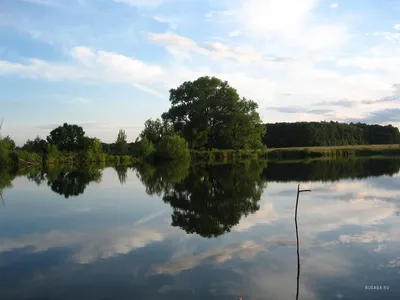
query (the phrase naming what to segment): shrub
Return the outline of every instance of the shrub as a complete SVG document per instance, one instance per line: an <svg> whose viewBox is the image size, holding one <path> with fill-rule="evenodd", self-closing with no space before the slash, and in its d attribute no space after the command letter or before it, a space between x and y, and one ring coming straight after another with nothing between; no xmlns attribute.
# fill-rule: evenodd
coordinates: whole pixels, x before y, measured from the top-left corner
<svg viewBox="0 0 400 300"><path fill-rule="evenodd" d="M169 160L173 160L177 159L182 160L190 160L190 152L186 141L182 138L176 135L171 136L164 136L161 140L157 148L157 152L156 153L157 157Z"/></svg>
<svg viewBox="0 0 400 300"><path fill-rule="evenodd" d="M139 146L139 155L143 157L148 157L155 152L155 148L153 143L146 137L145 137L140 141Z"/></svg>

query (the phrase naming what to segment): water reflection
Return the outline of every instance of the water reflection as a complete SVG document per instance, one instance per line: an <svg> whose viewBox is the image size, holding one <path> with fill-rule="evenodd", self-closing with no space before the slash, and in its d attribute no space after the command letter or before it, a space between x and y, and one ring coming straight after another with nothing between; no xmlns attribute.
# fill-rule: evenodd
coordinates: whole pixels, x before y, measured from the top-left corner
<svg viewBox="0 0 400 300"><path fill-rule="evenodd" d="M66 198L79 196L84 193L87 186L93 182L100 183L102 178L102 170L97 166L79 166L81 167L65 166L58 167L50 166L44 169L31 169L26 171L26 177L40 186L43 182L47 182L47 184L53 192L62 195Z"/></svg>
<svg viewBox="0 0 400 300"><path fill-rule="evenodd" d="M399 172L400 168L400 160L397 158L385 158L383 159L348 159L326 160L313 160L306 162L293 162L269 163L267 168L263 169L263 178L268 181L284 182L297 181L321 181L325 182L330 181L337 181L343 179L360 179L373 176L375 177L385 175L393 175Z"/></svg>
<svg viewBox="0 0 400 300"><path fill-rule="evenodd" d="M195 233L208 238L217 237L229 231L234 226L238 224L241 218L255 212L259 209L258 203L266 185L260 176L265 165L264 161L250 161L240 164L218 165L201 165L189 168L189 163L175 163L171 165L164 165L155 169L147 165L143 165L138 169L139 177L146 186L146 190L149 195L157 194L162 197L164 202L170 204L173 209L171 226L183 228L187 233Z"/></svg>
<svg viewBox="0 0 400 300"><path fill-rule="evenodd" d="M127 179L128 167L123 165L119 166L114 167L115 171L117 172L118 178L121 184L121 185L126 184Z"/></svg>
<svg viewBox="0 0 400 300"><path fill-rule="evenodd" d="M0 186L8 208L0 211L0 299L194 299L233 300L240 296L245 300L278 299L295 299L297 262L293 219L297 182L302 181L301 188L314 191L299 198L299 219L301 255L301 278L299 284L299 299L309 300L342 299L399 299L400 293L398 286L400 261L398 251L400 244L399 224L400 174L393 174L400 164L396 161L379 159L374 162L347 162L362 167L357 171L347 170L340 160L336 166L324 166L322 162L292 163L265 165L259 162L218 166L214 165L192 166L185 164L164 165L157 167L146 165L125 169L95 169L102 174L101 183L82 190L73 186L101 179L92 175L90 169L79 170L85 175L78 175L76 169L0 171ZM64 179L66 173L73 174L66 177L70 188L60 188L62 196L85 192L76 197L82 201L51 201L57 197L48 182ZM389 291L365 291L365 285L391 286Z"/></svg>

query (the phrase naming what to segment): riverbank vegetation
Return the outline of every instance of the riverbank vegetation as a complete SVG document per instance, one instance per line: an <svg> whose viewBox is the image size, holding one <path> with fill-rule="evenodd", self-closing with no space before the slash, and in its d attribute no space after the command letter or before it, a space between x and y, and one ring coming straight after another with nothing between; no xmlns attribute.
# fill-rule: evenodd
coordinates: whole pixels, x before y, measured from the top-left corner
<svg viewBox="0 0 400 300"><path fill-rule="evenodd" d="M143 160L156 162L172 160L186 160L194 162L223 162L265 158L280 160L289 159L327 157L331 158L376 155L400 155L400 136L399 129L390 125L385 126L356 123L347 124L335 122L306 122L263 124L257 111L258 107L255 102L240 96L235 89L226 82L214 77L201 77L194 81L187 81L176 88L170 90L170 108L160 118L147 120L142 131L134 142L129 142L126 132L121 128L114 143L106 143L95 137L88 137L81 126L66 123L52 130L45 139L38 137L28 141L21 147L17 147L10 136L0 137L0 165L33 165L66 163L73 164L105 163L117 165L135 163Z"/></svg>

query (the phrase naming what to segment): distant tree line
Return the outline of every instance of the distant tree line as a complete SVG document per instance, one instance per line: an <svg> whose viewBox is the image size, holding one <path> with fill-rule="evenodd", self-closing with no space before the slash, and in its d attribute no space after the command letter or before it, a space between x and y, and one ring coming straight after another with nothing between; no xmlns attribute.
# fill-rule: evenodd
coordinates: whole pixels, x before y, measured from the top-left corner
<svg viewBox="0 0 400 300"><path fill-rule="evenodd" d="M390 125L385 126L377 125L371 125L360 123L350 123L350 124L334 122L306 122L284 123L266 124L267 133L263 138L263 143L269 148L292 147L327 146L352 145L387 144L400 144L400 136L399 129Z"/></svg>

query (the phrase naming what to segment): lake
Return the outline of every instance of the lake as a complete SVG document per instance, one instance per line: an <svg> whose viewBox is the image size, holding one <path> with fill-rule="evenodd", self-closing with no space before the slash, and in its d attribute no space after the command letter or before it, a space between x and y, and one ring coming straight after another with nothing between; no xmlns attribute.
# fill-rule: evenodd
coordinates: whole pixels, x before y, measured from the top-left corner
<svg viewBox="0 0 400 300"><path fill-rule="evenodd" d="M235 300L240 296L244 299L296 299L298 265L294 216L297 188L313 190L299 195L298 224L300 255L299 299L400 299L400 159L381 159L356 159L330 161L280 162L251 161L235 165L207 165L190 166L184 163L155 166L147 165L99 169L94 167L5 170L0 170L0 191L2 198L0 205L0 299L210 299Z"/></svg>

